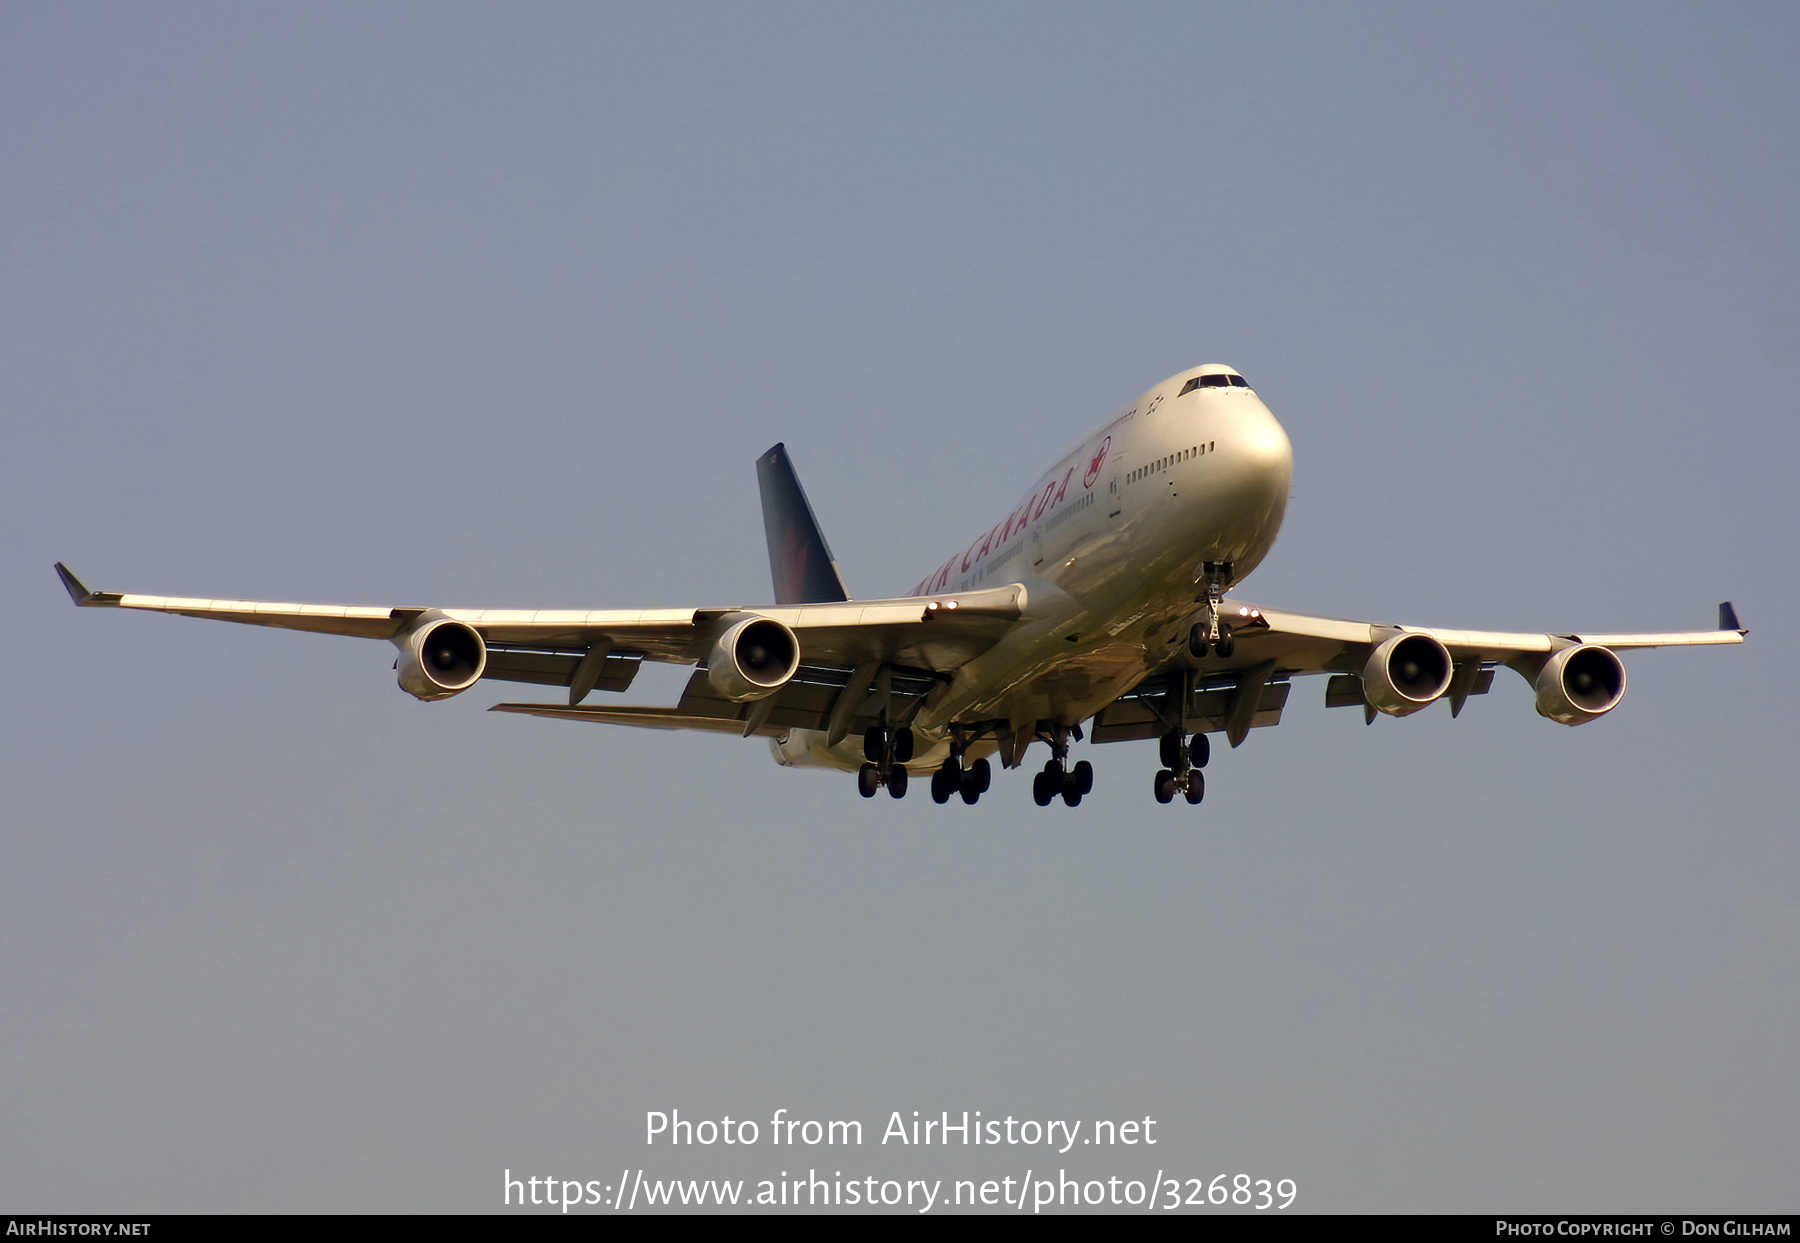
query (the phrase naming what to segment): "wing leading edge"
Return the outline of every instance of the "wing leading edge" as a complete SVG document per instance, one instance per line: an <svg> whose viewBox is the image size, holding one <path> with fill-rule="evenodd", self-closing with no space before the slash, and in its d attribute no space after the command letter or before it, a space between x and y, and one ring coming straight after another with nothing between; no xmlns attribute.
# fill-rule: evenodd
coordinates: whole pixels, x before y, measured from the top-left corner
<svg viewBox="0 0 1800 1243"><path fill-rule="evenodd" d="M828 722L843 690L859 681L858 700L881 673L893 692L921 698L963 664L984 652L1031 611L1030 593L1024 585L929 597L809 603L798 605L631 611L449 609L328 605L171 597L95 592L59 562L55 569L77 606L130 609L390 641L406 652L420 634L448 624L477 636L478 653L456 653L467 680L421 698L442 698L485 679L570 687L570 705L504 704L500 710L663 728L719 729L753 733ZM727 632L755 619L773 620L792 634L796 648L792 676L774 693L746 702L726 696L714 685L706 668ZM700 665L676 709L582 709L580 702L592 689L623 691L645 659Z"/></svg>

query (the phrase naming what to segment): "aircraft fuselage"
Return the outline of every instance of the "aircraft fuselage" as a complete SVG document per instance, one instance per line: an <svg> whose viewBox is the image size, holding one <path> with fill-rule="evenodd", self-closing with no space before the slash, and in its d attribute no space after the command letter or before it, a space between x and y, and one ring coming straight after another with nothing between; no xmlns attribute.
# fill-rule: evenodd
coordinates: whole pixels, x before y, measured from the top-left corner
<svg viewBox="0 0 1800 1243"><path fill-rule="evenodd" d="M1032 602L1026 624L965 666L923 706L911 724L920 746L908 768L927 771L949 754L948 723L981 718L1015 722L1022 731L1044 721L1078 725L1162 663L1200 608L1206 566L1220 567L1223 587L1240 580L1259 564L1277 537L1291 483L1293 450L1285 432L1259 396L1229 367L1211 364L1173 375L1105 422L1050 468L1008 513L920 580L910 594L922 596L1024 582ZM861 739L851 738L829 747L820 731L795 730L773 745L780 762L856 769L863 761Z"/></svg>

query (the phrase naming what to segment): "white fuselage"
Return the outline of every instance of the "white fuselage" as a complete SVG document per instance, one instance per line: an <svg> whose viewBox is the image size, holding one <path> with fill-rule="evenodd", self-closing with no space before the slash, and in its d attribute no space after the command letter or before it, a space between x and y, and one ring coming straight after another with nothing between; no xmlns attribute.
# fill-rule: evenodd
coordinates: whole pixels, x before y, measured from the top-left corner
<svg viewBox="0 0 1800 1243"><path fill-rule="evenodd" d="M1085 720L1166 661L1198 610L1204 565L1228 565L1227 586L1248 574L1265 557L1278 532L1290 488L1293 456L1287 434L1259 397L1228 367L1212 364L1181 372L1149 390L1060 459L1007 514L915 584L912 594L925 596L1025 583L1029 591L1025 622L994 647L958 670L950 683L931 696L911 724L919 745L909 769L929 771L948 754L947 727L951 721L1006 720L1022 729L1044 720L1071 726ZM863 759L860 737L829 747L822 732L796 729L773 745L779 762L855 769Z"/></svg>

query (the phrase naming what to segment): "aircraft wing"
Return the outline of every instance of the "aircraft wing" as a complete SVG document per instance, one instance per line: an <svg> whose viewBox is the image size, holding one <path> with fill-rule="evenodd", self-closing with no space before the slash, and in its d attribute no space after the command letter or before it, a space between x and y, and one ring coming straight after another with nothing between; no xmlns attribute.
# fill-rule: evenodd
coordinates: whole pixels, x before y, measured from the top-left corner
<svg viewBox="0 0 1800 1243"><path fill-rule="evenodd" d="M1028 588L1022 585L926 597L768 606L629 611L456 609L351 606L169 597L92 591L59 562L57 572L77 606L134 609L298 630L387 640L403 647L419 629L445 621L459 623L479 634L484 649L478 677L568 687L571 705L501 705L502 709L663 728L692 728L772 733L797 723L826 729L843 688L858 683L857 703L874 688L918 700L959 667L988 649L1031 610ZM705 663L721 635L741 621L762 618L779 622L796 636L799 666L790 685L763 701L735 703L713 689L704 670L697 672L678 708L666 710L584 709L577 706L591 689L624 691L645 659L679 663Z"/></svg>
<svg viewBox="0 0 1800 1243"><path fill-rule="evenodd" d="M1227 601L1220 614L1232 633L1229 654L1192 654L1184 642L1165 666L1097 714L1092 731L1096 742L1151 737L1178 727L1186 732L1223 731L1235 747L1252 727L1277 724L1295 675L1330 673L1325 699L1327 707L1361 706L1368 721L1379 712L1404 716L1443 698L1456 716L1471 695L1486 694L1498 666L1511 667L1535 687L1540 714L1567 724L1579 724L1608 712L1623 696L1625 677L1615 651L1655 647L1736 644L1748 635L1730 602L1720 604L1717 629L1667 633L1522 633L1419 627L1312 616Z"/></svg>

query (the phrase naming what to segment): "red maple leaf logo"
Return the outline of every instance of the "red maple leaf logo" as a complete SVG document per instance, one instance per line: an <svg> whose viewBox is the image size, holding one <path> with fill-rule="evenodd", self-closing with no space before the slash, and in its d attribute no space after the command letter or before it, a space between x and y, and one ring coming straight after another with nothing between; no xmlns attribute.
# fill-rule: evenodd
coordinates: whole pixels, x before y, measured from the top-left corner
<svg viewBox="0 0 1800 1243"><path fill-rule="evenodd" d="M1110 435L1102 442L1095 456L1088 467L1084 477L1084 488L1091 488L1098 477L1110 446Z"/></svg>

